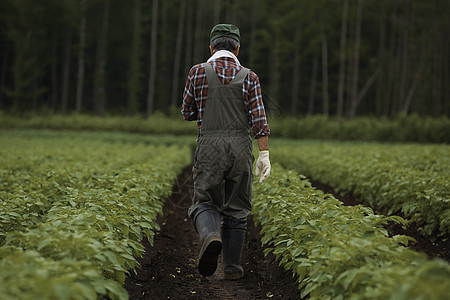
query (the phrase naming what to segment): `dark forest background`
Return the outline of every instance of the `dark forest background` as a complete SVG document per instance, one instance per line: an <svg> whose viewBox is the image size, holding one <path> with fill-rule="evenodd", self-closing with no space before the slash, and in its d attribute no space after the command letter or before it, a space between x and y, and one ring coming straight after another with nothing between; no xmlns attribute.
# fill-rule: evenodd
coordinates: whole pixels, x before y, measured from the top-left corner
<svg viewBox="0 0 450 300"><path fill-rule="evenodd" d="M151 116L155 111L174 112L180 107L187 73L192 65L206 60L209 56L209 32L216 23L235 23L241 30L241 51L239 57L242 64L252 69L258 74L267 98L282 108L286 115L319 114L353 119L357 116L393 117L408 114L437 117L450 115L449 72L450 1L426 0L279 0L248 0L244 1L214 0L0 0L0 109L13 113L33 112L40 113L85 113L101 115L110 114Z"/></svg>

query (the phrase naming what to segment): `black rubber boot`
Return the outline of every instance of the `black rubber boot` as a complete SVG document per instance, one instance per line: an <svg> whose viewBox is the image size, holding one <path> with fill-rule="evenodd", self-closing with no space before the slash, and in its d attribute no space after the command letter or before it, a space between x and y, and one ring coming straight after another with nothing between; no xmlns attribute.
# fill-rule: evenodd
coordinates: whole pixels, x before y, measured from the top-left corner
<svg viewBox="0 0 450 300"><path fill-rule="evenodd" d="M220 213L214 210L204 210L195 217L195 227L200 236L201 246L199 257L198 269L200 274L204 276L212 276L217 269L218 257L222 250L222 243L219 230L220 224Z"/></svg>
<svg viewBox="0 0 450 300"><path fill-rule="evenodd" d="M246 231L246 219L238 219L230 217L224 217L222 223L222 228L221 232L223 245L223 257L224 275L224 279L229 280L235 280L240 279L244 276L244 272L243 268L240 264L242 251L244 243Z"/></svg>

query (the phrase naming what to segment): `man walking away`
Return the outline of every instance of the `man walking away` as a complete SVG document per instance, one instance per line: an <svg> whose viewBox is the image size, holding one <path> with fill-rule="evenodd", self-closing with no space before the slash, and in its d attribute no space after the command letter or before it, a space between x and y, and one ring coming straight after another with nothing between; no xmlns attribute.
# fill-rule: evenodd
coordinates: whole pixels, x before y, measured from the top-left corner
<svg viewBox="0 0 450 300"><path fill-rule="evenodd" d="M210 47L211 56L206 63L194 65L189 72L183 96L182 113L185 120L196 121L199 128L193 168L194 192L193 203L187 211L200 237L201 245L198 264L198 270L202 276L212 276L217 268L218 257L223 249L224 279L235 280L244 277L244 271L240 263L247 225L247 217L251 211L251 196L253 176L253 161L251 132L257 140L259 149L259 156L256 163L255 175L260 177L260 184L270 175L270 167L268 144L269 126L266 119L259 79L254 72L242 66L237 58L240 47L240 33L238 28L231 24L217 24L210 32Z"/></svg>

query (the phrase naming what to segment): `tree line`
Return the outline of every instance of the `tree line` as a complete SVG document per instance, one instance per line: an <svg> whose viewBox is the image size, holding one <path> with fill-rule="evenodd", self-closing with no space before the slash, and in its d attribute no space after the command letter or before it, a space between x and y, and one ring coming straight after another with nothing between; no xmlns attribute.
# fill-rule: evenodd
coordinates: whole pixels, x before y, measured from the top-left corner
<svg viewBox="0 0 450 300"><path fill-rule="evenodd" d="M427 0L319 0L315 1L285 0L276 1L264 0L155 0L149 1L89 0L1 0L0 5L0 109L17 113L32 111L39 112L144 115L148 117L156 111L169 112L180 106L186 77L191 65L208 60L209 31L216 23L235 23L241 30L240 62L258 73L268 106L290 115L320 114L348 118L364 115L387 117L413 113L436 117L449 115L450 104L449 85L449 48L450 24L447 20L450 6L449 1Z"/></svg>

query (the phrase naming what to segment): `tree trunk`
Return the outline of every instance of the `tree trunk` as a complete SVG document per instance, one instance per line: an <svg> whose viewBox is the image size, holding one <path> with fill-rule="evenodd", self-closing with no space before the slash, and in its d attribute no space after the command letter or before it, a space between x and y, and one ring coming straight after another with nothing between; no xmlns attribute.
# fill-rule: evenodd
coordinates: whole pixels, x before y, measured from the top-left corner
<svg viewBox="0 0 450 300"><path fill-rule="evenodd" d="M3 99L3 92L6 86L6 76L8 67L9 57L9 43L5 41L5 46L3 50L3 54L2 65L0 76L0 109L3 109L5 105L4 106Z"/></svg>
<svg viewBox="0 0 450 300"><path fill-rule="evenodd" d="M317 75L318 64L318 60L316 56L314 56L312 64L311 80L310 85L309 97L308 106L308 115L312 115L314 112L314 106L316 89Z"/></svg>
<svg viewBox="0 0 450 300"><path fill-rule="evenodd" d="M274 99L277 99L279 95L279 80L280 76L279 63L280 57L279 59L279 54L276 52L279 47L280 43L279 39L275 37L273 43L274 41L274 46L271 50L271 52L268 61L269 59L269 85L268 90L269 88L270 93Z"/></svg>
<svg viewBox="0 0 450 300"><path fill-rule="evenodd" d="M355 34L354 44L353 61L352 89L351 100L351 106L349 112L349 118L353 120L356 116L356 109L358 98L358 90L359 68L360 40L361 30L362 8L362 0L357 0L357 8Z"/></svg>
<svg viewBox="0 0 450 300"><path fill-rule="evenodd" d="M327 38L325 33L322 33L321 39L322 55L322 92L323 108L322 106L323 111L323 115L329 116L329 102L328 81L328 51Z"/></svg>
<svg viewBox="0 0 450 300"><path fill-rule="evenodd" d="M58 65L58 46L57 39L58 38L54 37L52 43L52 48L51 69L51 83L52 87L51 91L51 107L52 111L55 111L57 106L58 96L58 69L57 71Z"/></svg>
<svg viewBox="0 0 450 300"><path fill-rule="evenodd" d="M141 30L142 26L141 19L141 0L134 0L134 14L133 18L134 22L133 27L133 33L131 49L130 60L130 64L128 86L128 108L132 115L138 113L140 107L138 98L141 88L140 79L141 81L141 70L140 66L141 52Z"/></svg>
<svg viewBox="0 0 450 300"><path fill-rule="evenodd" d="M346 48L347 34L348 12L348 0L343 0L342 21L341 25L340 46L340 60L339 73L338 92L337 107L336 116L341 119L343 112L344 94L346 66Z"/></svg>
<svg viewBox="0 0 450 300"><path fill-rule="evenodd" d="M104 114L105 108L106 93L105 89L106 79L105 73L106 65L106 55L109 19L109 14L110 0L104 0L103 16L102 20L102 24L98 40L97 51L97 63L95 76L94 89L94 94L95 110L97 114L102 115Z"/></svg>
<svg viewBox="0 0 450 300"><path fill-rule="evenodd" d="M33 92L32 95L32 111L36 111L38 106L38 82L36 81L34 81L32 87Z"/></svg>
<svg viewBox="0 0 450 300"><path fill-rule="evenodd" d="M187 7L186 14L187 18L186 23L186 30L185 61L185 70L189 70L193 63L193 54L192 56L193 50L192 44L193 42L193 14L192 9L193 11L193 5L192 0L186 0L187 2Z"/></svg>
<svg viewBox="0 0 450 300"><path fill-rule="evenodd" d="M435 45L431 45L433 49L433 70L432 93L432 101L433 99L432 111L433 117L439 117L441 113L442 109L441 105L442 93L442 82L444 71L442 67L444 62L442 59L444 56L444 49L443 42L439 34L434 41L431 42Z"/></svg>
<svg viewBox="0 0 450 300"><path fill-rule="evenodd" d="M349 111L351 107L352 97L351 99L352 94L353 76L354 53L355 49L351 46L349 46L347 50L347 56L346 79L344 83L345 87L344 91L346 96L343 98L344 102L344 106L346 109L345 115L349 118ZM347 36L348 44L350 45L350 41L354 41L355 37L355 23L356 23L354 18L349 18L348 21L349 22L348 27L348 38ZM349 2L349 5L352 5L353 2Z"/></svg>
<svg viewBox="0 0 450 300"><path fill-rule="evenodd" d="M385 44L386 28L385 24L384 13L382 12L380 16L380 37L378 55L378 65L380 69L380 74L385 74L385 62L386 64L385 55L385 49L386 45ZM385 91L386 88L385 83L384 76L378 76L376 84L375 100L376 114L378 118L382 115L384 106L383 104L386 100L387 93Z"/></svg>
<svg viewBox="0 0 450 300"><path fill-rule="evenodd" d="M162 33L172 32L172 35L162 34L157 38L157 49L172 49L172 51L157 51L155 61L157 61L155 72L159 75L155 77L155 81L154 96L155 100L152 107L152 111L159 109L168 115L172 93L174 60L174 54L176 46L176 36L173 35L175 31L171 26L175 24L169 21L169 14L171 14L170 7L171 6L170 1L161 1L158 9L158 17L157 32ZM172 80L163 80L166 78L172 78Z"/></svg>
<svg viewBox="0 0 450 300"><path fill-rule="evenodd" d="M446 83L445 82L449 83L450 81L450 65L449 60L450 52L449 50L448 39L446 38L443 39L444 45L443 54L443 82ZM443 93L443 104L444 106L443 110L442 115L447 116L449 115L450 111L450 85L448 84L444 84L444 88ZM450 25L447 21L447 29L445 34L444 32L444 36L449 36L450 34Z"/></svg>
<svg viewBox="0 0 450 300"><path fill-rule="evenodd" d="M402 40L401 69L399 93L399 105L400 103L399 109L400 107L403 112L403 108L406 104L406 99L408 76L408 56L409 48L408 35L409 17L409 13L410 9L409 0L405 0L404 10L406 10L401 24Z"/></svg>
<svg viewBox="0 0 450 300"><path fill-rule="evenodd" d="M234 0L229 0L227 1L228 5L226 11L226 20L229 20L230 23L236 24L236 10L235 5L236 1Z"/></svg>
<svg viewBox="0 0 450 300"><path fill-rule="evenodd" d="M41 79L43 71L41 57L34 47L37 47L31 31L24 33L18 30L13 29L11 33L12 35L13 45L12 66L11 68L13 87L8 93L11 97L13 101L12 106L12 110L16 112L21 112L25 110L29 110L37 96L38 89L36 85L36 82ZM38 47L37 50L41 50Z"/></svg>
<svg viewBox="0 0 450 300"><path fill-rule="evenodd" d="M249 64L250 66L254 66L256 61L257 52L256 43L257 21L258 11L258 6L257 4L259 0L251 0L253 5L252 4L253 9L251 10L250 31L250 37L249 50L248 48L249 54Z"/></svg>
<svg viewBox="0 0 450 300"><path fill-rule="evenodd" d="M178 20L177 33L176 43L175 54L173 69L173 80L172 89L171 106L177 106L177 100L179 96L179 84L180 74L181 55L183 35L183 29L185 18L186 0L181 0Z"/></svg>
<svg viewBox="0 0 450 300"><path fill-rule="evenodd" d="M291 110L291 114L295 115L297 113L299 98L300 71L300 64L301 56L300 52L301 44L301 29L298 25L296 31L295 44L293 68L293 80L292 87Z"/></svg>
<svg viewBox="0 0 450 300"><path fill-rule="evenodd" d="M78 56L78 75L77 82L76 105L76 112L80 114L82 106L84 89L83 87L84 83L85 61L86 34L86 0L81 0L81 10L80 33L79 51Z"/></svg>
<svg viewBox="0 0 450 300"><path fill-rule="evenodd" d="M63 114L67 114L68 104L69 86L70 80L70 76L71 54L71 48L72 50L71 36L72 34L70 30L67 34L66 32L65 44L64 59L62 74L63 78L62 79L62 85L61 106L61 110Z"/></svg>
<svg viewBox="0 0 450 300"><path fill-rule="evenodd" d="M387 80L386 89L385 104L383 116L387 117L395 114L393 109L395 101L394 100L394 83L396 67L395 61L396 45L396 32L395 34L396 18L395 13L396 12L392 11L391 16L391 32L389 40L390 40L389 45L390 45L388 53L389 53L387 62L386 63L388 67L387 70L387 76L386 74Z"/></svg>
<svg viewBox="0 0 450 300"><path fill-rule="evenodd" d="M149 87L147 101L147 108L146 119L153 113L153 108L155 92L155 82L156 68L157 62L156 55L158 24L158 4L159 0L153 0L152 11L151 47L150 48L150 62L149 83Z"/></svg>
<svg viewBox="0 0 450 300"><path fill-rule="evenodd" d="M401 77L402 61L402 41L400 36L396 33L395 38L393 52L392 71L391 81L392 83L392 90L391 113L391 117L396 117L402 105L401 101L404 100L400 98L401 88L401 83L397 83ZM401 32L401 25L398 20L398 16L394 16L394 20L393 24L394 28L392 31L397 33Z"/></svg>
<svg viewBox="0 0 450 300"><path fill-rule="evenodd" d="M202 50L205 45L204 40L205 42L204 37L202 34L204 28L203 27L203 17L204 13L203 13L205 5L204 0L197 0L198 4L195 21L195 31L194 46L193 61L196 63L201 61L202 59Z"/></svg>
<svg viewBox="0 0 450 300"><path fill-rule="evenodd" d="M214 7L214 25L215 25L220 23L220 18L221 4L221 0L215 0Z"/></svg>

